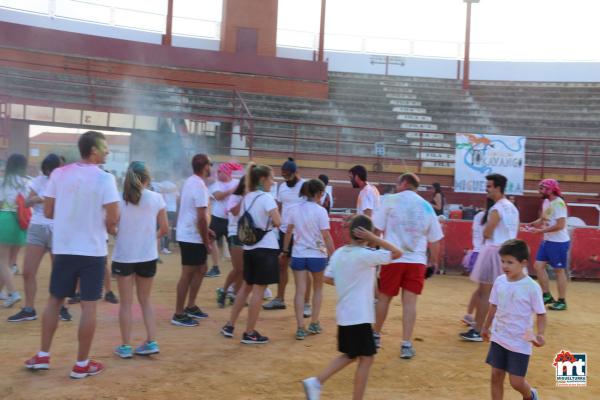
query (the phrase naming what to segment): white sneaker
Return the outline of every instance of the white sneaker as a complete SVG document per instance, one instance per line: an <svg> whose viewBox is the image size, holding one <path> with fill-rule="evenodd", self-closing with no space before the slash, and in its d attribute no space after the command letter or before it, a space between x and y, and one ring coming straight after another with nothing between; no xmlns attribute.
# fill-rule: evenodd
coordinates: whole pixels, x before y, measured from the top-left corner
<svg viewBox="0 0 600 400"><path fill-rule="evenodd" d="M8 297L4 292L0 291L0 301L2 301L8 299Z"/></svg>
<svg viewBox="0 0 600 400"><path fill-rule="evenodd" d="M264 300L271 299L273 297L272 292L268 287L264 290L263 298Z"/></svg>
<svg viewBox="0 0 600 400"><path fill-rule="evenodd" d="M303 316L304 318L308 318L312 316L312 312L311 305L307 303L305 304L304 305Z"/></svg>
<svg viewBox="0 0 600 400"><path fill-rule="evenodd" d="M17 264L14 264L11 266L11 270L14 275L15 275L19 274L19 270Z"/></svg>
<svg viewBox="0 0 600 400"><path fill-rule="evenodd" d="M4 306L5 308L9 308L13 306L13 305L21 300L21 297L18 291L13 293L9 294L5 301L4 302Z"/></svg>
<svg viewBox="0 0 600 400"><path fill-rule="evenodd" d="M321 385L319 381L316 377L311 377L302 381L304 388L307 400L319 400L321 391Z"/></svg>
<svg viewBox="0 0 600 400"><path fill-rule="evenodd" d="M169 249L165 248L164 248L160 251L164 254L172 254L172 253Z"/></svg>

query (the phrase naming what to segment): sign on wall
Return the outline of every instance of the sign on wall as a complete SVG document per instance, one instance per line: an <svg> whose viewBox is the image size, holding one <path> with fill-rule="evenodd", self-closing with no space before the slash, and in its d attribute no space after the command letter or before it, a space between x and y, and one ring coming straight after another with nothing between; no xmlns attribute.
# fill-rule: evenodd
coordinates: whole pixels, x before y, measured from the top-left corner
<svg viewBox="0 0 600 400"><path fill-rule="evenodd" d="M524 187L525 159L525 137L519 136L506 136L482 134L456 134L455 167L455 192L486 193L486 176L493 173L500 173L508 178L506 194L522 195Z"/></svg>

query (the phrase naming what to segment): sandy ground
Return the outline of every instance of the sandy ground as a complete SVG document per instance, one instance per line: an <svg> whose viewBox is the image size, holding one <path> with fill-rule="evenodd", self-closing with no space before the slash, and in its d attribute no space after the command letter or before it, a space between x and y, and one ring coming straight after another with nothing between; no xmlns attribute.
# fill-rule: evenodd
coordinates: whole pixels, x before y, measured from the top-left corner
<svg viewBox="0 0 600 400"><path fill-rule="evenodd" d="M10 324L5 320L18 309L0 309L0 399L176 399L304 399L300 380L317 373L336 355L335 290L327 286L321 320L325 332L302 341L294 340L295 324L289 301L294 292L293 285L288 287L288 310L261 312L258 329L271 338L271 343L263 346L241 345L239 341L246 315L244 310L234 340L223 338L218 331L228 317L230 308L218 309L215 302L215 290L225 277L205 279L198 304L211 315L196 328L176 328L169 323L174 304L174 290L179 273L179 255L163 256L165 263L159 266L153 296L158 322L158 339L162 354L149 358L119 359L112 354L113 347L119 344L118 306L100 302L98 326L92 352L93 357L105 363L107 369L103 374L79 381L72 380L67 376L74 362L80 309L72 305L73 322L61 322L53 345L51 370L33 373L23 368L23 361L39 349L40 321ZM456 334L463 329L459 321L474 285L463 276L437 276L428 281L419 302L415 341L417 356L409 361L398 359L401 330L401 306L399 300L394 301L384 332L383 347L375 360L366 394L366 399L489 399L489 368L484 362L488 344L461 342ZM535 350L529 368L528 379L539 390L541 399L599 399L600 393L595 365L600 356L600 315L598 311L600 283L576 282L570 285L569 310L561 313L550 312L546 346ZM584 388L556 388L553 355L563 349L587 353L589 365L588 386ZM323 399L350 399L354 369L352 365L328 381L322 395ZM49 273L49 257L42 262L39 278L40 289L36 307L40 314L46 299ZM134 340L142 342L145 335L137 307ZM505 399L521 399L506 382ZM22 279L18 275L17 284L22 288ZM230 270L226 261L222 270Z"/></svg>

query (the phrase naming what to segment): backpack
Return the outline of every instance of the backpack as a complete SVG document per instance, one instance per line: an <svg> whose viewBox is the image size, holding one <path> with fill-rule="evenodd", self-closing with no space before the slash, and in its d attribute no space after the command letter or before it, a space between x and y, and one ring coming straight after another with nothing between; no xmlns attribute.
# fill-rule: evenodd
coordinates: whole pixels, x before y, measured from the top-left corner
<svg viewBox="0 0 600 400"><path fill-rule="evenodd" d="M254 245L260 241L270 230L264 230L256 227L255 223L252 216L249 212L253 205L256 200L265 194L260 194L252 201L248 209L244 211L242 215L238 221L238 228L237 232L239 241L244 244L249 246Z"/></svg>

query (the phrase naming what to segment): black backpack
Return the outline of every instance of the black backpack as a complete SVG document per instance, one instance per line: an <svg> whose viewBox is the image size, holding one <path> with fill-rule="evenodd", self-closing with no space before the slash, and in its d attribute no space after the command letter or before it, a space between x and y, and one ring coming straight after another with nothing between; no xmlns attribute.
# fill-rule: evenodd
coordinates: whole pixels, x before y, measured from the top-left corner
<svg viewBox="0 0 600 400"><path fill-rule="evenodd" d="M265 194L260 194L252 201L248 209L244 211L242 215L238 221L238 226L237 230L238 238L243 245L254 245L260 241L270 230L264 230L256 227L255 223L252 216L249 212L253 205L256 200Z"/></svg>

